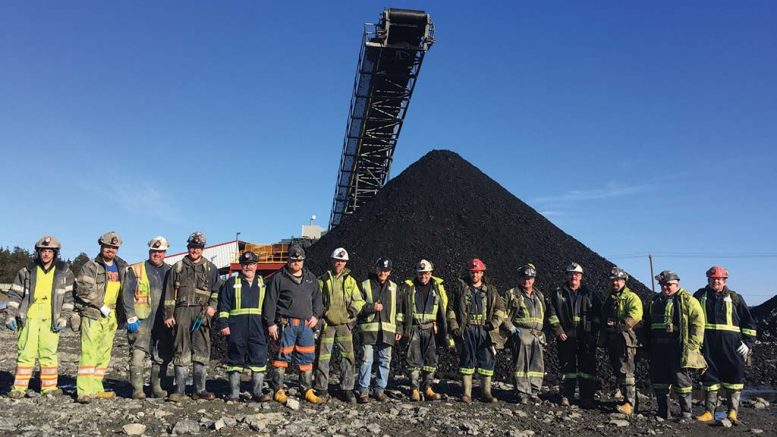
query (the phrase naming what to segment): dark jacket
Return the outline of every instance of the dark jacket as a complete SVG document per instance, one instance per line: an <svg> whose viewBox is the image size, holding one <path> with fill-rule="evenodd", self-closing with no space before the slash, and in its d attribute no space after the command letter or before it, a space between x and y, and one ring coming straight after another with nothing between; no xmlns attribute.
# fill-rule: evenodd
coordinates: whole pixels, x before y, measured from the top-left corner
<svg viewBox="0 0 777 437"><path fill-rule="evenodd" d="M241 274L237 276L229 278L222 286L219 293L218 316L215 325L215 329L220 330L229 326L231 320L239 320L246 317L257 317L261 318L266 292L265 284L262 276L256 275L253 282L249 283Z"/></svg>
<svg viewBox="0 0 777 437"><path fill-rule="evenodd" d="M7 312L9 316L14 317L19 321L20 326L24 324L26 320L27 310L34 300L38 262L37 261L21 269L17 274L8 292ZM56 259L51 266L55 269L51 293L52 317L52 328L53 330L59 318L67 319L74 307L73 298L74 277L70 267L69 263Z"/></svg>
<svg viewBox="0 0 777 437"><path fill-rule="evenodd" d="M362 344L373 345L380 342L391 345L395 344L395 333L403 333L403 325L397 321L400 292L396 283L389 280L381 285L374 274L370 274L367 280L362 282L361 291L365 302L358 319L358 330ZM374 307L375 302L379 302L384 306L380 312L375 312Z"/></svg>
<svg viewBox="0 0 777 437"><path fill-rule="evenodd" d="M698 289L693 295L700 303L705 316L705 337L704 344L715 344L714 340L722 335L735 335L751 349L755 343L757 332L757 326L750 313L749 309L742 296L726 287L718 294L709 287Z"/></svg>
<svg viewBox="0 0 777 437"><path fill-rule="evenodd" d="M484 282L481 289L486 295L483 302L486 306L486 317L487 321L484 325L489 334L492 343L500 349L504 347L504 339L499 333L500 326L507 315L505 309L505 305L495 286ZM449 329L453 333L459 333L464 330L469 323L470 285L470 280L467 276L458 280L453 291L449 305L451 311L448 312L449 316L453 316L447 320Z"/></svg>
<svg viewBox="0 0 777 437"><path fill-rule="evenodd" d="M104 304L106 287L108 282L106 275L106 265L101 255L98 255L95 259L88 262L82 267L75 284L75 308L82 316L97 320L101 317L100 309ZM123 297L120 289L116 304L116 314L119 327L123 326L126 321L126 314L124 310ZM128 264L121 257L115 256L114 261L118 269L119 281L122 287L127 275Z"/></svg>
<svg viewBox="0 0 777 437"><path fill-rule="evenodd" d="M568 337L584 337L594 341L601 325L601 318L602 304L600 295L583 286L576 291L577 297L573 304L573 293L566 284L555 289L552 293L546 296L546 315L549 326L555 336L565 333Z"/></svg>
<svg viewBox="0 0 777 437"><path fill-rule="evenodd" d="M402 284L401 293L401 309L398 315L399 320L403 325L402 329L403 335L408 335L413 327L430 328L435 324L437 328L436 342L438 346L444 346L448 343L448 334L447 319L452 318L447 315L448 309L448 297L441 278L433 277L430 281L431 287L430 300L434 300L434 302L437 307L435 313L429 316L433 319L421 324L414 316L417 312L415 303L416 293L416 279L408 279ZM428 310L432 310L433 306L429 306Z"/></svg>
<svg viewBox="0 0 777 437"><path fill-rule="evenodd" d="M194 262L186 256L171 267L165 285L164 311L166 319L172 318L176 307L198 306L203 307L208 306L216 310L218 303L218 294L221 283L217 267L209 260L201 258L201 262Z"/></svg>
<svg viewBox="0 0 777 437"><path fill-rule="evenodd" d="M324 312L321 292L317 278L308 270L304 268L301 282L296 281L288 270L284 267L274 275L269 285L262 313L268 327L275 324L283 317L306 320L313 316L320 320Z"/></svg>

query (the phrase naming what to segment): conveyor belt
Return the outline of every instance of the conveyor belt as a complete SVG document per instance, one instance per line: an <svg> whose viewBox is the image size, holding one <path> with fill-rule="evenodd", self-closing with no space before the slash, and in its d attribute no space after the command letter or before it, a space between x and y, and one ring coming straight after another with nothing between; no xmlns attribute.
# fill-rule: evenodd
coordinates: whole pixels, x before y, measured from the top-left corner
<svg viewBox="0 0 777 437"><path fill-rule="evenodd" d="M381 189L388 179L393 154L425 53L434 41L434 28L430 16L422 11L389 8L383 11L379 25L366 23L362 42L354 88L329 225L330 229L338 225L342 220L368 201Z"/></svg>

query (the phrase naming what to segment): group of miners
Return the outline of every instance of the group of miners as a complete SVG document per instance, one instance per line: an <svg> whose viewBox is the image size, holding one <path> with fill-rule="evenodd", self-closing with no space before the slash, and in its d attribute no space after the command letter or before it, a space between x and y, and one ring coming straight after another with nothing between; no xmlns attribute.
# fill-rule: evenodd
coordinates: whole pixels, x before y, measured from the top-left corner
<svg viewBox="0 0 777 437"><path fill-rule="evenodd" d="M616 266L609 273L611 288L599 294L583 285L583 267L573 262L566 267L566 282L546 295L534 287L537 270L531 263L518 268L517 286L501 293L485 277L486 265L477 257L466 264L467 273L454 281L449 294L430 261L423 259L415 264L415 276L398 283L391 280L393 260L379 257L365 281L358 281L347 267L349 255L344 247L333 250L330 268L318 278L304 266L305 250L297 245L290 246L286 264L266 282L257 272L258 256L249 250L239 255L240 273L222 282L217 266L202 256L207 238L199 231L188 236L186 256L171 266L164 262L169 243L162 235L148 241L148 260L130 265L116 255L123 239L113 230L99 237L100 253L82 267L76 278L59 255L61 243L49 234L37 241L35 261L19 271L8 293L6 327L17 332L17 367L10 398L25 396L38 358L41 394L59 395L57 353L59 334L67 326L80 333L81 347L77 379L77 401L83 403L116 396L102 385L111 358L115 332L126 326L130 357L129 374L134 399L144 399L144 368L147 357L151 362L150 395L174 402L184 401L188 371L192 367L193 399L215 400L216 396L205 388L211 349L211 327L229 340L224 366L229 376L228 402L241 400L241 374L251 373L251 397L257 401L288 402L283 379L292 364L298 371L302 398L315 405L327 401L331 358L339 353L340 391L345 402L369 403L370 392L377 401L385 401L394 347L401 343L407 348L402 359L410 381L410 401L441 399L434 386L439 346L457 351L463 390L460 400L471 403L474 374L479 374L481 401L497 402L491 390L498 350L508 348L511 357L515 394L520 404L537 401L543 384L546 331L555 337L561 369L560 406L569 406L579 386L579 406L591 409L598 383L596 347L605 347L623 399L616 409L630 417L637 407L635 360L639 347L650 352L650 379L658 402L657 416L670 417L670 389L678 396L681 421L691 417L693 379L702 380L704 411L695 418L703 422L714 421L720 387L727 392L727 418L736 422L745 366L756 338L756 327L742 296L726 287L727 270L717 265L707 270L707 286L692 294L680 287L679 275L667 270L656 276L661 288L646 305L626 285L628 274ZM170 363L174 366L175 386L169 395L161 386ZM263 388L269 362L271 369L268 393ZM357 356L354 346L354 334L361 349Z"/></svg>

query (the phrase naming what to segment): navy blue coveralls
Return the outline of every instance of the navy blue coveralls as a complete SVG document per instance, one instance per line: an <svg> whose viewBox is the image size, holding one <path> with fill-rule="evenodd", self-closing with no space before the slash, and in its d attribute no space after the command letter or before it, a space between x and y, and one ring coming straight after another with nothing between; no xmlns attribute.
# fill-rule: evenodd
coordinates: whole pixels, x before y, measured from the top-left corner
<svg viewBox="0 0 777 437"><path fill-rule="evenodd" d="M250 370L254 372L266 372L267 352L266 327L262 317L262 310L265 294L265 285L262 277L257 275L250 284L242 275L230 278L224 284L219 294L218 317L216 324L218 331L229 326L228 349L225 370L228 372Z"/></svg>

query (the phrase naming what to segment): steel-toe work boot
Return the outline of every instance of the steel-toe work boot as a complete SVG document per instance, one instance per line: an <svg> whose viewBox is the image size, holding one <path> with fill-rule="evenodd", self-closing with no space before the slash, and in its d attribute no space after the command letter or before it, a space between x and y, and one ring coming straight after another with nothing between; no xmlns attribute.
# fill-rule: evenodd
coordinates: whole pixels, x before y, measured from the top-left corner
<svg viewBox="0 0 777 437"><path fill-rule="evenodd" d="M265 374L261 372L253 372L252 377L252 399L257 402L267 402L273 399L272 394L266 393L268 394L263 393L263 386Z"/></svg>
<svg viewBox="0 0 777 437"><path fill-rule="evenodd" d="M481 380L482 386L482 390L481 401L488 403L494 403L498 401L492 394L492 376L484 376Z"/></svg>
<svg viewBox="0 0 777 437"><path fill-rule="evenodd" d="M357 396L357 402L361 404L365 404L369 402L369 391L367 390L363 390L365 391L360 391Z"/></svg>
<svg viewBox="0 0 777 437"><path fill-rule="evenodd" d="M304 395L305 400L314 405L322 403L322 402L321 398L316 395L314 390L312 388L308 388L310 389L307 389Z"/></svg>
<svg viewBox="0 0 777 437"><path fill-rule="evenodd" d="M381 391L375 391L374 395L375 399L379 402L384 402L388 401L388 397L385 395L384 391L380 390Z"/></svg>
<svg viewBox="0 0 777 437"><path fill-rule="evenodd" d="M230 392L227 398L227 401L240 401L240 385L241 375L239 371L234 371L229 373Z"/></svg>
<svg viewBox="0 0 777 437"><path fill-rule="evenodd" d="M471 403L472 399L471 392L472 394L473 376L471 375L463 375L462 378L463 394L460 400L465 403Z"/></svg>
<svg viewBox="0 0 777 437"><path fill-rule="evenodd" d="M356 398L352 390L344 390L343 394L343 398L345 402L353 404L357 403L356 402Z"/></svg>
<svg viewBox="0 0 777 437"><path fill-rule="evenodd" d="M215 399L215 395L213 393L206 391L206 370L204 365L199 363L195 363L194 365L193 380L194 378L195 392L193 396L192 396L195 400L199 399L206 400L210 401Z"/></svg>
<svg viewBox="0 0 777 437"><path fill-rule="evenodd" d="M278 389L277 391L276 389L274 396L274 400L279 403L285 405L288 399L287 395L283 389Z"/></svg>
<svg viewBox="0 0 777 437"><path fill-rule="evenodd" d="M186 398L185 392L188 369L183 366L175 366L175 392L168 394L167 400L171 402L183 402Z"/></svg>
<svg viewBox="0 0 777 437"><path fill-rule="evenodd" d="M731 391L729 390L727 394L727 409L728 407L727 418L733 423L737 423L737 415L739 407L740 401L740 391Z"/></svg>
<svg viewBox="0 0 777 437"><path fill-rule="evenodd" d="M431 386L427 386L424 392L424 396L426 401L432 401L441 399L441 397L438 393L434 392Z"/></svg>
<svg viewBox="0 0 777 437"><path fill-rule="evenodd" d="M419 402L421 399L420 393L418 389L414 388L413 388L411 392L410 399L413 402Z"/></svg>
<svg viewBox="0 0 777 437"><path fill-rule="evenodd" d="M7 397L13 399L20 399L26 396L26 391L21 391L13 390L7 394Z"/></svg>
<svg viewBox="0 0 777 437"><path fill-rule="evenodd" d="M633 412L633 407L630 402L626 402L616 407L617 411L624 414L628 417L632 416Z"/></svg>
<svg viewBox="0 0 777 437"><path fill-rule="evenodd" d="M565 407L569 407L570 405L569 399L565 396L562 396L559 401L559 406Z"/></svg>
<svg viewBox="0 0 777 437"><path fill-rule="evenodd" d="M133 389L132 398L138 400L142 400L146 398L144 391L143 367L134 366L130 366L129 373L130 371L130 381Z"/></svg>
<svg viewBox="0 0 777 437"><path fill-rule="evenodd" d="M696 420L702 422L710 422L714 421L714 416L715 410L717 406L717 391L704 391L704 406L705 410L701 415L696 416Z"/></svg>
<svg viewBox="0 0 777 437"><path fill-rule="evenodd" d="M155 398L163 398L167 397L168 393L161 386L161 382L165 375L162 367L160 364L152 363L150 380L152 389L152 396Z"/></svg>
<svg viewBox="0 0 777 437"><path fill-rule="evenodd" d="M657 401L657 411L656 416L665 419L669 419L669 394L668 390L656 390L655 393Z"/></svg>

